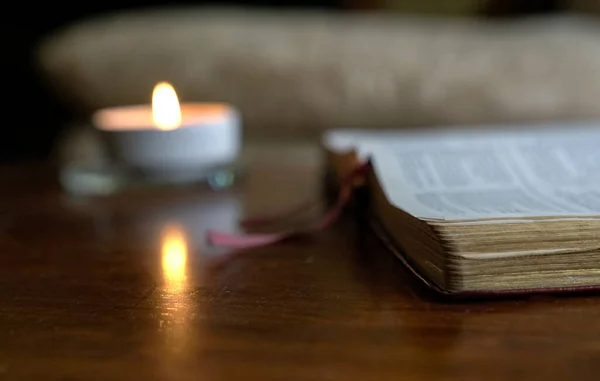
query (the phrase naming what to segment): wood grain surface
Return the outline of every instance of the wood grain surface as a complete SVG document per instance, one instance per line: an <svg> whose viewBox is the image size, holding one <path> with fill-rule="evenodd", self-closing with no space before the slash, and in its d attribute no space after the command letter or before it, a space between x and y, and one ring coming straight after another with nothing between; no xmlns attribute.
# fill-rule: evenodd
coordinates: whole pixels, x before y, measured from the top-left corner
<svg viewBox="0 0 600 381"><path fill-rule="evenodd" d="M281 244L245 252L216 268L212 263L224 253L205 247L203 233L210 226L232 231L241 215L281 210L320 190L316 167L290 161L265 160L249 168L248 176L232 190L216 193L200 189L129 194L99 199L74 199L62 193L50 169L40 164L1 167L0 197L0 380L379 380L597 380L600 373L600 296L586 295L464 302L440 300L424 291L410 277L395 258L367 235L359 235L353 218L346 218L324 233L303 242Z"/></svg>

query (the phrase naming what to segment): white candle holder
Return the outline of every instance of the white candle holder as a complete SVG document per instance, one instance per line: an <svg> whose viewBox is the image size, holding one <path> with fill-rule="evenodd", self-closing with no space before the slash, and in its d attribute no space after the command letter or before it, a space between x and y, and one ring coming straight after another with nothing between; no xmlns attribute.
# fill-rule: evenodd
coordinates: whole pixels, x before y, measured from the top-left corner
<svg viewBox="0 0 600 381"><path fill-rule="evenodd" d="M213 188L227 188L232 185L239 172L238 163L242 142L242 129L240 114L234 107L223 104L190 103L181 105L181 121L175 129L160 129L153 125L151 109L147 106L133 106L102 109L93 114L91 124L101 138L108 155L108 161L100 163L80 162L70 163L64 166L61 175L61 182L67 191L74 194L108 194L134 188L165 186L178 186L198 184L206 184Z"/></svg>

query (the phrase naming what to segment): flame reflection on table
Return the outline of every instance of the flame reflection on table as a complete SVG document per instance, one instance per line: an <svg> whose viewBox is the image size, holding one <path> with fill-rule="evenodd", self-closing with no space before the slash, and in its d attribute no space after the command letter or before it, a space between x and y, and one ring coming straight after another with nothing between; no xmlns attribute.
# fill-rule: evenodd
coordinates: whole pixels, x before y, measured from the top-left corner
<svg viewBox="0 0 600 381"><path fill-rule="evenodd" d="M189 330L194 329L190 322L195 317L195 309L190 296L188 278L189 247L190 243L183 225L176 223L168 223L161 229L160 238L160 257L164 287L160 292L160 299L156 306L161 317L159 330L161 339L164 345L164 351L161 356L160 365L167 378L172 378L172 375L177 373L179 361L183 361L189 354Z"/></svg>
<svg viewBox="0 0 600 381"><path fill-rule="evenodd" d="M162 269L164 280L168 291L174 291L181 290L185 285L187 277L187 273L186 269L188 253L188 245L184 229L180 226L176 224L168 224L163 230L161 240Z"/></svg>

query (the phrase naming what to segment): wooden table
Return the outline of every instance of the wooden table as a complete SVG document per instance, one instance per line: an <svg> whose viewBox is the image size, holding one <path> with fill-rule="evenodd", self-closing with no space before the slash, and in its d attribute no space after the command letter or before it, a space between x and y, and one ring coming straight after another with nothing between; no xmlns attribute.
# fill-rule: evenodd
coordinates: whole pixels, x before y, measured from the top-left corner
<svg viewBox="0 0 600 381"><path fill-rule="evenodd" d="M42 164L3 167L0 197L0 380L364 380L597 380L600 375L600 297L588 296L471 302L448 302L432 297L420 289L397 261L374 240L365 247L357 244L357 229L351 218L340 221L336 226L309 241L251 250L217 269L207 265L214 254L203 245L203 231L210 227L233 230L240 215L283 209L319 189L315 162L267 159L255 161L245 181L234 190L217 193L198 190L127 195L98 200L75 199L62 194L51 173Z"/></svg>

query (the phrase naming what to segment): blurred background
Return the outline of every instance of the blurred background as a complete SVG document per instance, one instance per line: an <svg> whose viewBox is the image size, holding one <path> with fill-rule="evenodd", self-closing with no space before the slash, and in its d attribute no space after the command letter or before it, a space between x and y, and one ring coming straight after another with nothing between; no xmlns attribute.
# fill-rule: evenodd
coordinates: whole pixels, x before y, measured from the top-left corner
<svg viewBox="0 0 600 381"><path fill-rule="evenodd" d="M417 13L453 16L494 17L523 17L536 14L568 12L575 8L573 2L545 0L506 0L485 2L474 0L301 0L273 1L260 0L252 1L215 1L211 2L193 1L179 2L130 0L116 1L92 1L54 4L52 9L40 10L23 3L16 5L18 10L5 13L5 19L2 25L3 57L2 61L4 77L8 79L9 86L5 87L4 107L5 113L4 122L5 137L1 139L0 158L3 162L30 159L42 159L49 155L61 130L70 117L68 108L61 103L37 73L32 53L39 41L49 34L72 23L109 12L161 6L186 5L228 5L285 9L313 8L329 10L335 12L366 12L374 10L401 13ZM596 2L591 1L579 7L594 6Z"/></svg>

